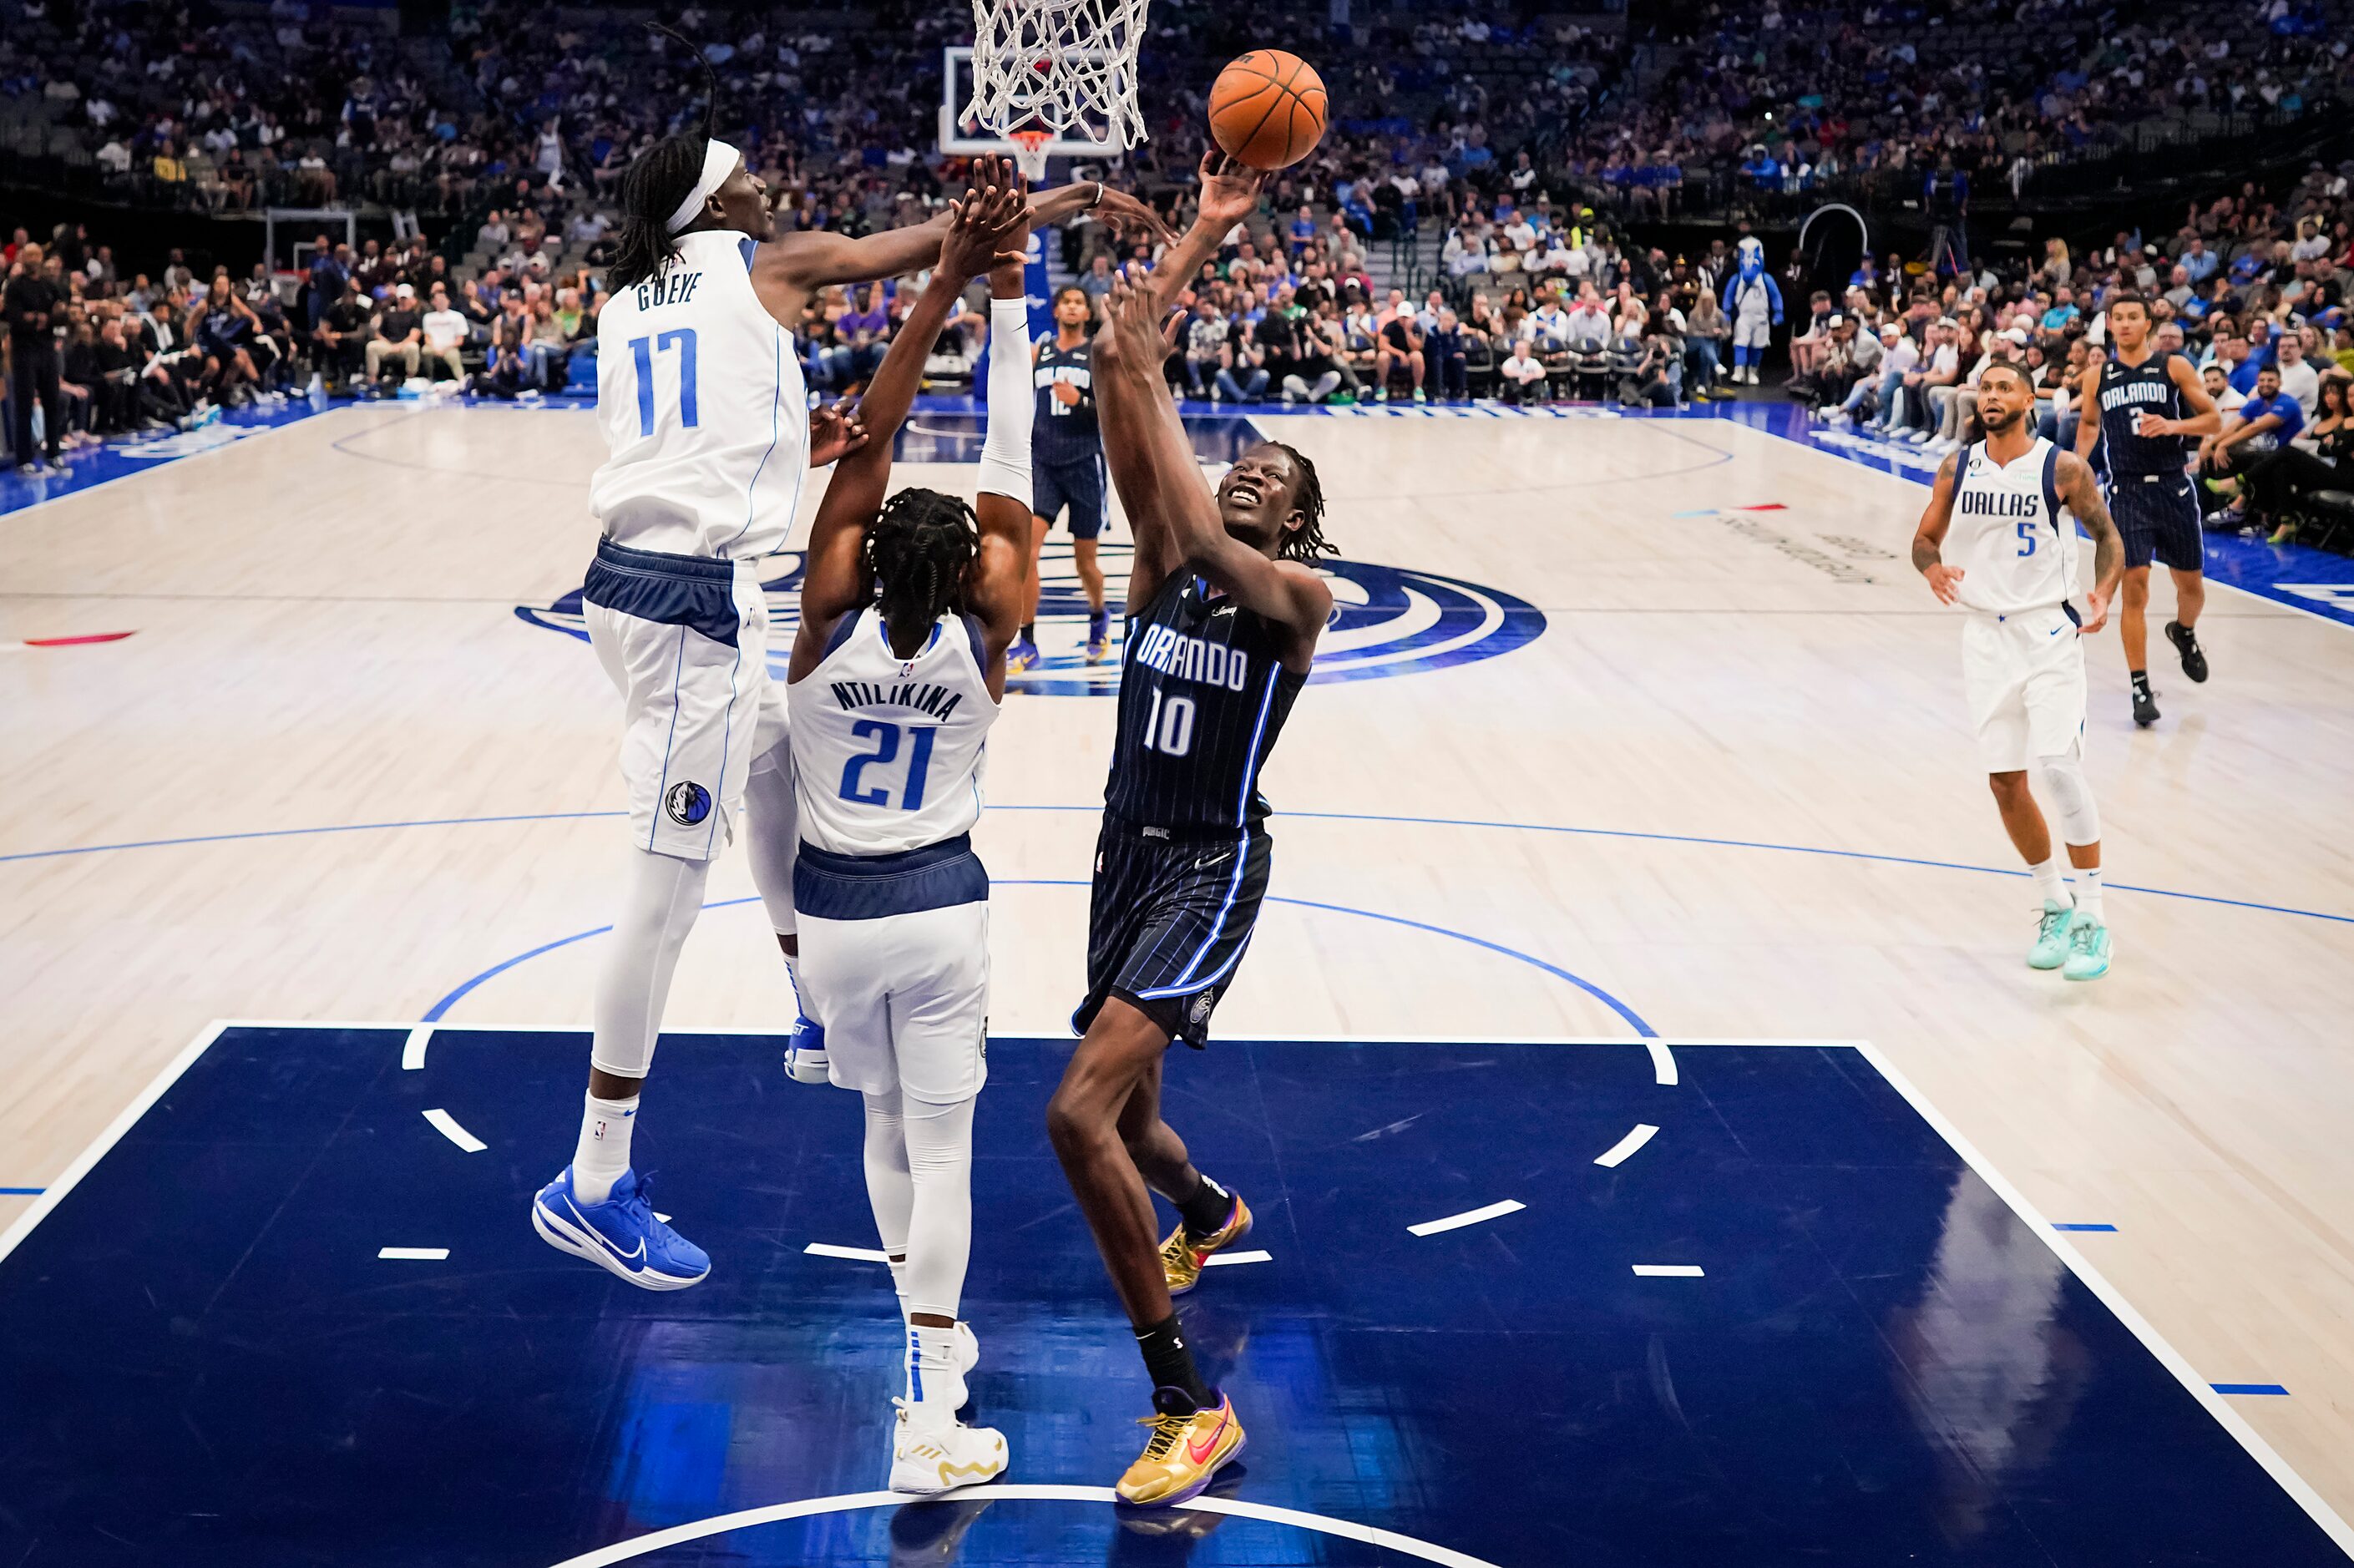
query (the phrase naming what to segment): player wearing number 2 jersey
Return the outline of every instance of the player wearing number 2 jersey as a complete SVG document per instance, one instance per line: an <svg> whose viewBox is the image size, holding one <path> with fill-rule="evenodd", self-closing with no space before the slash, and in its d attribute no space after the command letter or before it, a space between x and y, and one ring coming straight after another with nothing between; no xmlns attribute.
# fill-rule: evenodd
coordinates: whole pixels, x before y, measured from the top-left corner
<svg viewBox="0 0 2354 1568"><path fill-rule="evenodd" d="M788 694L802 837L794 878L805 1004L825 1033L830 1081L864 1096L866 1183L878 1231L901 1299L906 1350L889 1483L895 1490L934 1493L993 1478L1008 1462L1002 1436L957 1420L978 1343L957 1319L970 1248L972 1112L986 1073L988 877L967 836L980 813L982 753L1004 689L1007 653L1020 619L1030 531L1030 405L1022 196L1005 165L976 172L997 184L962 202L933 276L867 389L862 408L873 441L840 463L813 524ZM893 439L917 392L928 352L970 276L991 273L990 412L977 506L932 490L907 489L886 499Z"/></svg>
<svg viewBox="0 0 2354 1568"><path fill-rule="evenodd" d="M1083 1036L1048 1108L1049 1135L1132 1323L1153 1388L1152 1436L1116 1489L1129 1503L1170 1504L1198 1494L1243 1445L1232 1403L1206 1385L1185 1343L1170 1298L1193 1286L1208 1255L1243 1237L1252 1220L1242 1200L1200 1173L1160 1111L1163 1054L1175 1038L1204 1046L1213 1013L1246 948L1267 879L1270 857L1258 774L1309 673L1333 598L1311 565L1323 550L1321 488L1307 458L1276 442L1252 447L1209 493L1163 378L1162 322L1175 293L1255 206L1264 175L1214 154L1204 160L1198 221L1148 280L1132 274L1114 286L1091 366L1111 473L1135 535L1117 736L1091 897L1087 993L1073 1022ZM1179 1209L1178 1227L1157 1247L1150 1188Z"/></svg>
<svg viewBox="0 0 2354 1568"><path fill-rule="evenodd" d="M1913 558L1940 601L1969 610L1963 632L1965 687L1982 756L2003 821L2042 895L2039 929L2027 960L2036 969L2062 969L2069 980L2095 980L2110 967L2111 943L2103 911L2099 819L2083 768L2086 683L2081 637L2099 630L2126 567L2124 546L2087 462L2030 434L2035 392L2023 370L1997 362L1981 376L1978 408L1987 439L1945 460L1914 541ZM2027 782L2031 762L2057 811L2078 881L2073 899L2061 876L2046 823ZM2094 539L2094 583L2077 609L2077 544L2063 507Z"/></svg>

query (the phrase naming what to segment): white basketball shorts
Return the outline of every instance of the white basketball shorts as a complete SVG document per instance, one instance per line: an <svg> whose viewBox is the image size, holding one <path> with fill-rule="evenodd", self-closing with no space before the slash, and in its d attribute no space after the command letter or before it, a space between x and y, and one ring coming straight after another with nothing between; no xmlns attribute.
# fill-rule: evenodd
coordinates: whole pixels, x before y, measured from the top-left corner
<svg viewBox="0 0 2354 1568"><path fill-rule="evenodd" d="M2058 606L2008 615L1972 613L1963 630L1963 663L1966 695L1984 766L1988 773L2025 771L2036 758L2066 755L2083 744L2087 698L2084 661L2075 620Z"/></svg>
<svg viewBox="0 0 2354 1568"><path fill-rule="evenodd" d="M1734 347L1764 349L1770 345L1772 327L1769 312L1762 306L1753 312L1744 308L1735 320L1732 340Z"/></svg>
<svg viewBox="0 0 2354 1568"><path fill-rule="evenodd" d="M875 1095L898 1087L909 1099L950 1106L977 1095L985 1082L988 984L988 912L986 875L965 837L894 855L853 858L801 844L793 875L800 938L799 975L804 1011L823 1028L833 1085Z"/></svg>
<svg viewBox="0 0 2354 1568"><path fill-rule="evenodd" d="M687 859L710 860L734 835L752 764L787 736L784 693L770 682L767 662L767 612L755 563L635 550L601 540L583 589L583 612L593 648L623 699L625 723L620 759L628 789L631 842L642 849Z"/></svg>

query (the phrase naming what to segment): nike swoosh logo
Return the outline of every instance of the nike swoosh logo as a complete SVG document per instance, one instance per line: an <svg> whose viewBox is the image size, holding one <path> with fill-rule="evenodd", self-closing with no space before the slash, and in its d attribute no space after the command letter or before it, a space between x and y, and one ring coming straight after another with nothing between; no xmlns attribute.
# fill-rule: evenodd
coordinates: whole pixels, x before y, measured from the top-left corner
<svg viewBox="0 0 2354 1568"><path fill-rule="evenodd" d="M1225 852L1219 854L1197 859L1193 865L1196 870L1205 869L1222 863L1231 856L1232 852Z"/></svg>
<svg viewBox="0 0 2354 1568"><path fill-rule="evenodd" d="M1231 1417L1229 1414L1222 1414L1218 1425L1210 1433L1205 1440L1199 1442L1189 1438L1187 1445L1187 1455L1190 1462L1197 1465L1204 1463L1214 1451Z"/></svg>
<svg viewBox="0 0 2354 1568"><path fill-rule="evenodd" d="M2062 629L2056 627L2051 630L2050 635L2058 635Z"/></svg>
<svg viewBox="0 0 2354 1568"><path fill-rule="evenodd" d="M645 1256L645 1239L641 1235L631 1252L624 1253L581 1214L575 1202L567 1197L567 1203L586 1232L596 1238L598 1242L610 1255L626 1264L642 1264Z"/></svg>

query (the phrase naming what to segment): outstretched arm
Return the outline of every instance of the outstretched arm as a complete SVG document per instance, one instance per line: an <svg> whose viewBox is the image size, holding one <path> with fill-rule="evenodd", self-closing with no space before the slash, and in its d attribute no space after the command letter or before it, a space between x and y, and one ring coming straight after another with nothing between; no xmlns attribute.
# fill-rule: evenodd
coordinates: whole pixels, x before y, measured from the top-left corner
<svg viewBox="0 0 2354 1568"><path fill-rule="evenodd" d="M888 483L894 440L919 387L923 366L948 315L971 277L998 264L1004 237L1018 233L1022 221L1020 191L1008 184L971 192L953 206L951 225L929 284L895 337L860 406L868 442L839 461L819 509L805 557L801 616L788 681L802 679L821 662L836 621L863 604L868 590L861 567L864 529L881 507Z"/></svg>
<svg viewBox="0 0 2354 1568"><path fill-rule="evenodd" d="M1958 602L1958 585L1965 575L1962 569L1945 566L1941 558L1942 544L1950 525L1960 453L1947 454L1939 469L1929 501L1919 521L1912 548L1913 564L1925 577L1933 592L1942 603L1951 605Z"/></svg>
<svg viewBox="0 0 2354 1568"><path fill-rule="evenodd" d="M1331 593L1320 578L1301 562L1274 560L1228 533L1201 475L1161 368L1167 346L1156 296L1123 277L1107 298L1107 325L1095 341L1093 357L1106 452L1119 454L1113 470L1124 506L1141 537L1140 517L1150 516L1164 534L1165 571L1182 566L1197 571L1244 606L1289 629L1294 638L1283 662L1291 669L1305 670L1331 609Z"/></svg>
<svg viewBox="0 0 2354 1568"><path fill-rule="evenodd" d="M1199 276L1204 263L1217 254L1226 234L1255 213L1267 174L1213 149L1205 152L1199 169L1200 194L1195 222L1155 267L1148 281L1157 304L1165 312L1175 304L1178 295Z"/></svg>
<svg viewBox="0 0 2354 1568"><path fill-rule="evenodd" d="M2093 537L2095 546L2095 581L2087 597L2088 615L2078 630L2083 636L2098 632L2105 623L2109 608L2125 572L2122 542L2098 483L2088 464L2073 453L2062 452L2056 462L2055 484L2063 504Z"/></svg>
<svg viewBox="0 0 2354 1568"><path fill-rule="evenodd" d="M1017 635L1023 613L1032 533L1032 443L1034 411L1032 352L1024 268L1019 261L998 266L991 272L990 365L987 391L988 422L975 511L981 536L978 553L966 576L966 599L981 624L983 634L983 676L992 697L1002 699L1005 676L1004 654ZM1006 241L1017 252L1025 248L1026 228Z"/></svg>

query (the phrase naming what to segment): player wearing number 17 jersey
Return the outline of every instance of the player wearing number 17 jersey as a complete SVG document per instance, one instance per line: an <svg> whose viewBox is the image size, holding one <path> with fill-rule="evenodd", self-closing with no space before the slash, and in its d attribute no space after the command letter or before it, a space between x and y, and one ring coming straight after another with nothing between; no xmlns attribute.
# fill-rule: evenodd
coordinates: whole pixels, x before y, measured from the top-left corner
<svg viewBox="0 0 2354 1568"><path fill-rule="evenodd" d="M1945 459L1914 541L1913 558L1940 601L1969 611L1963 631L1965 688L1980 749L1999 812L2042 897L2028 963L2038 969L2062 969L2069 980L2096 980L2110 967L2111 939L2104 918L2098 815L2083 768L2086 683L2081 637L2099 630L2125 569L2123 544L2087 463L2030 432L2035 393L2023 370L1998 362L1983 373L1978 395L1985 440ZM2031 764L2058 815L2078 883L2072 899L2053 856L2049 828L2028 784ZM2077 544L2063 507L2094 539L2094 582L2077 609Z"/></svg>
<svg viewBox="0 0 2354 1568"><path fill-rule="evenodd" d="M1116 741L1091 896L1087 993L1073 1022L1084 1035L1048 1107L1049 1136L1128 1313L1154 1389L1150 1439L1116 1489L1129 1503L1173 1504L1199 1493L1244 1445L1232 1403L1206 1384L1187 1347L1170 1298L1193 1285L1207 1256L1246 1234L1252 1220L1241 1199L1200 1173L1160 1110L1163 1055L1174 1039L1205 1046L1212 1015L1245 952L1268 879L1269 846L1257 777L1308 675L1333 598L1311 564L1323 550L1321 492L1312 464L1288 447L1265 442L1249 450L1210 494L1163 379L1162 321L1176 291L1256 204L1263 175L1213 155L1204 160L1199 218L1149 280L1133 274L1114 286L1092 366L1109 469L1135 536ZM1177 1206L1178 1228L1158 1246L1150 1189Z"/></svg>

